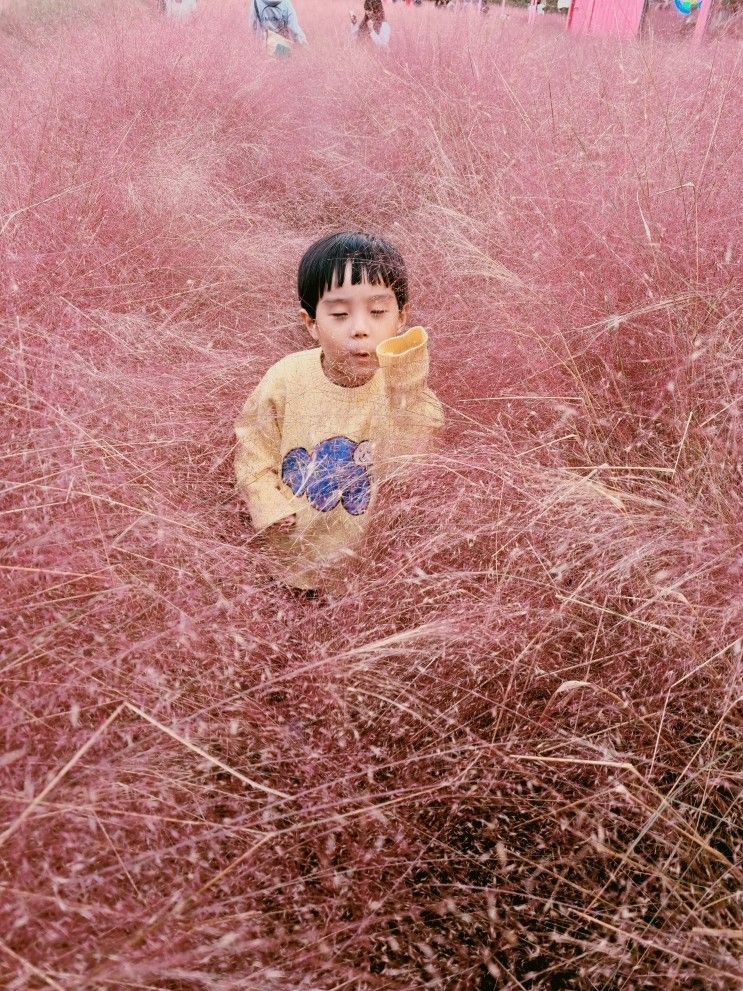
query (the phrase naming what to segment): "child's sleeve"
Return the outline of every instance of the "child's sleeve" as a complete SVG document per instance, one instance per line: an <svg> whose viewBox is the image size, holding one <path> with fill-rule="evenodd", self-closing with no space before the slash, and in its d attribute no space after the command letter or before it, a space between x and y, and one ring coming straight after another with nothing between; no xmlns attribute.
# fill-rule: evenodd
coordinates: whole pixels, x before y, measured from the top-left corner
<svg viewBox="0 0 743 991"><path fill-rule="evenodd" d="M401 335L388 339L378 346L376 351L380 366L384 374L385 392L390 408L397 417L402 419L404 429L415 434L425 435L441 427L443 423L443 413L441 404L435 395L427 386L429 366L428 345L428 335L423 327L414 327Z"/></svg>
<svg viewBox="0 0 743 991"><path fill-rule="evenodd" d="M246 402L235 424L237 440L235 459L236 482L238 490L247 502L252 524L257 531L261 531L282 519L292 516L295 511L281 491L278 468L280 460L281 430L284 415L285 391L281 380L269 371Z"/></svg>

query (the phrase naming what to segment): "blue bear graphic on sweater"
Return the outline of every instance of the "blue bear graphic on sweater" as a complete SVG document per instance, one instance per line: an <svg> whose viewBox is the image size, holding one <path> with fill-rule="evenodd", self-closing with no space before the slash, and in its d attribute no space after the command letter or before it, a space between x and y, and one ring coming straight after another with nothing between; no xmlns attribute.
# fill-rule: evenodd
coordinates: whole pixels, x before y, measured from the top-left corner
<svg viewBox="0 0 743 991"><path fill-rule="evenodd" d="M283 457L281 474L282 480L296 496L305 495L313 508L321 512L328 512L340 503L350 515L362 515L370 504L372 482L369 470L372 463L372 446L370 441L355 442L344 436L335 436L318 443L310 454L304 447L293 448Z"/></svg>

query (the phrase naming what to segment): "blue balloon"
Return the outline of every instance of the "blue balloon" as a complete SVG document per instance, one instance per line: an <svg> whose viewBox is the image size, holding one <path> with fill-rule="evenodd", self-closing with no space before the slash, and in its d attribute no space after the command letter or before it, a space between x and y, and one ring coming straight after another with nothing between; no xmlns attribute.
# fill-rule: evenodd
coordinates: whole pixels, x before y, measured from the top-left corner
<svg viewBox="0 0 743 991"><path fill-rule="evenodd" d="M701 6L702 0L674 0L675 7L682 15L687 16L694 11L695 11Z"/></svg>

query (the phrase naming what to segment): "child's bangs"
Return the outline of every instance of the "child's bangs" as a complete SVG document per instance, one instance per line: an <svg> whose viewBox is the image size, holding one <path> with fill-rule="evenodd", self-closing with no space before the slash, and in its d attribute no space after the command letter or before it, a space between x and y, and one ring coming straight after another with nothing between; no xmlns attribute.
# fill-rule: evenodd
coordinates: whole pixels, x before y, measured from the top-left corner
<svg viewBox="0 0 743 991"><path fill-rule="evenodd" d="M393 259L375 255L368 252L357 252L342 255L328 260L326 271L322 273L320 296L332 289L339 288L345 283L349 263L351 268L351 285L357 285L366 282L370 284L384 286L396 292L401 288L404 279Z"/></svg>

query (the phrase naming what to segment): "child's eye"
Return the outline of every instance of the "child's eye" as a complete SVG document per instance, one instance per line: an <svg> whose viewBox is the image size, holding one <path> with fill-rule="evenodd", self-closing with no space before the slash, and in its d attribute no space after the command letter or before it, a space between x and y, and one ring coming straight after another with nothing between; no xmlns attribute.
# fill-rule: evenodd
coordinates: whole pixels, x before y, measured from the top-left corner
<svg viewBox="0 0 743 991"><path fill-rule="evenodd" d="M348 314L344 312L340 312L336 313L332 313L331 316L336 317L342 318L347 316Z"/></svg>
<svg viewBox="0 0 743 991"><path fill-rule="evenodd" d="M385 314L389 311L385 310L371 310L372 314L376 316Z"/></svg>

